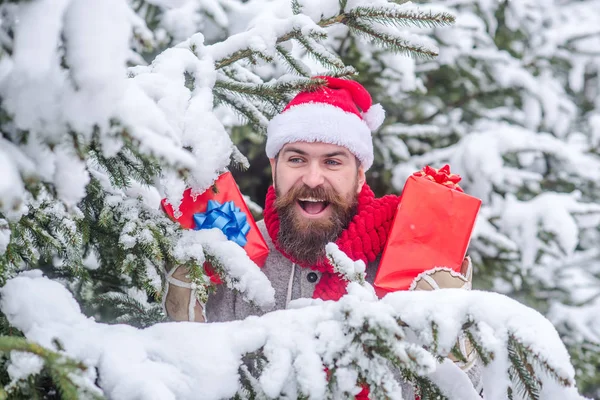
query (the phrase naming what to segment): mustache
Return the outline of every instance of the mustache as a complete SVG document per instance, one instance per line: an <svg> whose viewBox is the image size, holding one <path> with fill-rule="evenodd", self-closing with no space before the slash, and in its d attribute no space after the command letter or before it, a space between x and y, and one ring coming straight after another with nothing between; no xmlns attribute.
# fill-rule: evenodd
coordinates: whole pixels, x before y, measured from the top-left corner
<svg viewBox="0 0 600 400"><path fill-rule="evenodd" d="M325 245L329 242L334 242L356 213L357 202L356 197L347 198L339 194L331 187L318 186L313 188L302 184L292 188L282 195L278 192L274 205L279 216L280 226L277 239L280 245L288 255L308 265L318 263L325 259ZM298 215L295 209L295 204L299 198L310 198L310 197L328 202L332 212L331 218L324 218L317 220L306 219Z"/></svg>
<svg viewBox="0 0 600 400"><path fill-rule="evenodd" d="M279 195L276 197L275 204L276 210L290 205L300 198L315 198L326 202L335 207L343 207L345 203L344 198L331 188L327 188L323 186L319 186L312 188L304 184L291 188L288 192L283 195Z"/></svg>

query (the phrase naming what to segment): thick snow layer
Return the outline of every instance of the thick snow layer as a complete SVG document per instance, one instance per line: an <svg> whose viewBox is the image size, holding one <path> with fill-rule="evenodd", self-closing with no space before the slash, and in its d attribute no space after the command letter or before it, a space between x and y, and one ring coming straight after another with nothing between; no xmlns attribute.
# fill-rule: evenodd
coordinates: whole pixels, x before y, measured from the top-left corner
<svg viewBox="0 0 600 400"><path fill-rule="evenodd" d="M510 334L549 364L562 379L573 382L574 374L567 352L550 322L538 313L502 295L451 289L428 292L401 292L390 294L379 302L373 293L355 283L350 283L349 294L337 302L316 301L304 307L273 312L241 321L205 324L191 323L163 323L144 329L121 325L104 325L84 316L70 293L60 284L44 277L38 272L27 272L9 281L0 291L2 298L0 306L12 325L22 330L27 338L53 349L53 340L58 339L69 356L97 368L100 386L110 398L129 399L216 399L232 397L240 389L238 370L243 354L262 349L268 363L256 386L266 394L273 397L299 391L313 398L321 398L326 388L325 365L332 369L334 360L340 369L340 386L355 392L359 388L352 388L356 377L351 364L367 370L367 377L390 389L391 396L399 399L401 389L385 378L385 364L366 357L361 345L355 346L352 340L365 323L378 328L389 343L394 343L394 352L419 374L429 374L451 399L476 398L467 387L455 384L466 379L463 372L447 361L439 365L431 355L407 338L405 332L411 331L419 344L433 346L431 323L436 322L440 354L446 354L455 342L462 325L469 319L477 323L476 333L485 349L495 354L495 359L484 371L483 389L494 399L493 393L506 393L505 382L498 378L506 374L506 343ZM580 399L573 389L553 385L545 399ZM395 318L400 318L409 328L401 329ZM540 374L544 386L553 379ZM91 386L95 376L86 376Z"/></svg>

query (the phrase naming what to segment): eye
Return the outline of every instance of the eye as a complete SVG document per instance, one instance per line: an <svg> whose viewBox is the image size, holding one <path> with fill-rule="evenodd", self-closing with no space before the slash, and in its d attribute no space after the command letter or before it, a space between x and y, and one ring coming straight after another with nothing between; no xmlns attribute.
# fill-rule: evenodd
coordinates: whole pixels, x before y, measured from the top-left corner
<svg viewBox="0 0 600 400"><path fill-rule="evenodd" d="M327 159L326 161L325 159L325 164L331 166L337 166L341 165L341 162L338 161L333 159Z"/></svg>
<svg viewBox="0 0 600 400"><path fill-rule="evenodd" d="M288 159L289 164L290 163L294 163L295 164L302 163L303 161L303 159L299 157L292 157Z"/></svg>

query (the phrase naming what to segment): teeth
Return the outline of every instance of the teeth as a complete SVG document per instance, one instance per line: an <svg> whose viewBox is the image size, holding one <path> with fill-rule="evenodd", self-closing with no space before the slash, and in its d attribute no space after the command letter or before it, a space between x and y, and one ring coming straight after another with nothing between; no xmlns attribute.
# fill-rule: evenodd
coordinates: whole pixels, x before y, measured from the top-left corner
<svg viewBox="0 0 600 400"><path fill-rule="evenodd" d="M324 200L317 199L315 198L310 197L308 198L301 198L297 199L300 201L309 202L323 202Z"/></svg>

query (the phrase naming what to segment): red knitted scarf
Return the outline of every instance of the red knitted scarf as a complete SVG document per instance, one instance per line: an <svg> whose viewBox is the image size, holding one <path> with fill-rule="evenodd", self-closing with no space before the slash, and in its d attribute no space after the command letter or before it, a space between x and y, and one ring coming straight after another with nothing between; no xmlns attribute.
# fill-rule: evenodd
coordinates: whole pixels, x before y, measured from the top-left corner
<svg viewBox="0 0 600 400"><path fill-rule="evenodd" d="M388 236L399 201L399 196L389 195L376 199L372 190L365 183L358 197L357 212L347 228L341 234L336 242L339 248L347 254L352 260L361 260L366 263L373 262L383 250ZM343 279L341 275L333 272L333 268L327 259L315 265L307 265L300 260L296 260L290 256L280 247L277 239L280 225L279 218L274 206L276 195L274 189L271 185L267 193L264 212L264 220L269 234L276 248L291 261L305 268L307 267L321 272L322 276L313 293L313 298L319 298L325 300L339 300L346 292L347 281Z"/></svg>

